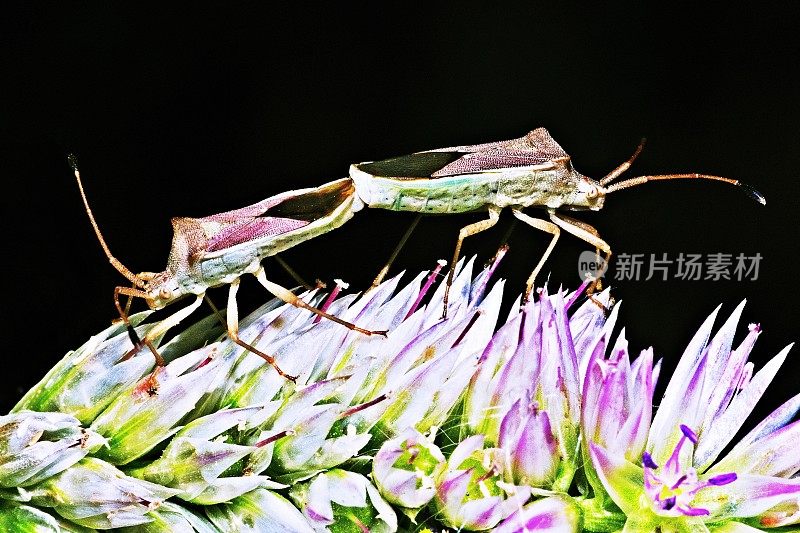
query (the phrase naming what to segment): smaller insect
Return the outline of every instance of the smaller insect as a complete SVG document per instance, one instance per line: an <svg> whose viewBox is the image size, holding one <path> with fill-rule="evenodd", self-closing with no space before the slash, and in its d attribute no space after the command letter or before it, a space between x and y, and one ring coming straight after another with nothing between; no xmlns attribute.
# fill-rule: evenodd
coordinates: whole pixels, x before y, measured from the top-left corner
<svg viewBox="0 0 800 533"><path fill-rule="evenodd" d="M456 264L465 238L489 229L497 223L502 209L509 207L516 218L532 227L551 234L551 242L526 281L525 300L530 296L535 280L563 230L589 243L608 260L612 253L609 245L592 226L563 214L562 211L601 210L608 194L652 181L684 179L714 180L738 186L759 203L765 204L765 198L754 189L736 180L722 177L695 173L639 176L616 183L612 183L630 167L643 148L641 143L632 156L599 181L583 175L574 169L570 157L544 128L537 128L523 137L506 141L451 147L419 152L380 161L359 163L351 166L350 171L358 196L369 207L436 215L488 211L488 219L468 225L460 229L451 266ZM526 207L536 207L546 210L549 220L532 217L522 211ZM443 319L447 315L448 292L455 271L450 268L444 300Z"/></svg>
<svg viewBox="0 0 800 533"><path fill-rule="evenodd" d="M114 268L132 283L133 287L117 286L114 291L114 301L120 317L128 327L135 346L125 357L131 357L144 344L153 352L158 368L165 363L154 346L154 341L196 310L203 302L207 289L224 285L230 285L227 306L227 332L232 341L264 359L282 376L293 381L297 378L284 372L271 356L240 340L238 332L238 309L236 297L242 275L251 274L272 294L285 302L307 310L366 335L386 335L385 331L368 330L324 312L306 303L287 289L267 279L261 261L295 245L339 227L351 218L363 206L350 179L344 178L313 188L302 189L279 194L247 207L202 218L172 218L174 236L166 270L157 273L149 272L135 274L112 255L95 220L84 191L74 157L69 157L89 219L104 252ZM193 302L155 325L142 339L138 339L128 320L127 309L120 302L120 295L144 299L151 309L161 309L186 297L195 296Z"/></svg>

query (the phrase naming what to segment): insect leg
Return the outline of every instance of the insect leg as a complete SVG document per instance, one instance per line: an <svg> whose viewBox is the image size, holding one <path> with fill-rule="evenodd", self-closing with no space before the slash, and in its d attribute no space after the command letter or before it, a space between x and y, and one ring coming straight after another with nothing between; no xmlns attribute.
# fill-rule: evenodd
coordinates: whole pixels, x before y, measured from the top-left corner
<svg viewBox="0 0 800 533"><path fill-rule="evenodd" d="M129 305L132 298L137 297L148 299L147 294L140 290L134 288L117 286L114 292L114 302L121 319L125 325L129 336L133 346L121 359L122 362L132 357L144 344L148 347L152 353L158 366L164 366L165 362L152 343L146 337L144 340L140 339L130 322L128 316ZM119 299L120 295L129 296L124 310Z"/></svg>
<svg viewBox="0 0 800 533"><path fill-rule="evenodd" d="M443 299L443 310L442 319L447 319L447 310L449 295L449 291L453 281L456 266L459 258L463 240L468 237L489 229L499 222L500 208L493 206L489 206L489 218L466 226L460 230L452 262L449 270L446 287Z"/></svg>
<svg viewBox="0 0 800 533"><path fill-rule="evenodd" d="M386 264L381 270L372 283L368 291L377 287L384 279L394 261L416 227L423 215L417 215L414 220L405 233L392 253Z"/></svg>
<svg viewBox="0 0 800 533"><path fill-rule="evenodd" d="M170 329L175 326L194 312L202 303L204 298L204 294L199 294L194 302L164 319L149 330L143 340L145 343L153 341L164 334Z"/></svg>
<svg viewBox="0 0 800 533"><path fill-rule="evenodd" d="M550 217L553 222L569 233L590 244L594 245L596 249L605 253L604 260L608 265L612 252L608 243L601 238L598 231L590 225L583 222L564 215L559 214L551 210ZM598 277L587 289L587 294L592 301L605 310L606 306L594 298L591 294L600 288L600 278Z"/></svg>
<svg viewBox="0 0 800 533"><path fill-rule="evenodd" d="M514 209L511 213L519 220L535 228L552 234L553 236L546 250L532 272L526 282L526 289L523 298L523 303L527 302L534 287L534 281L549 256L552 252L560 235L560 227L551 222L531 217L518 210Z"/></svg>
<svg viewBox="0 0 800 533"><path fill-rule="evenodd" d="M269 292L283 301L299 308L305 309L311 312L345 326L349 329L368 335L378 334L386 336L387 331L378 331L368 330L324 312L305 302L287 289L267 279L263 267L260 267L254 274L257 279Z"/></svg>
<svg viewBox="0 0 800 533"><path fill-rule="evenodd" d="M151 281L157 274L153 272L142 272L137 274L136 273L136 277L146 282ZM126 301L124 311L126 317L130 314L130 310L134 296L131 295L127 295L128 297ZM128 333L133 335L132 338L135 344L141 344L141 342L136 335L134 331L130 328ZM132 288L135 290L136 288L136 284L133 284ZM145 298L146 300L146 296L139 296Z"/></svg>
<svg viewBox="0 0 800 533"><path fill-rule="evenodd" d="M277 255L274 255L273 258L298 284L307 290L312 290L314 287L307 282L289 265L282 258Z"/></svg>
<svg viewBox="0 0 800 533"><path fill-rule="evenodd" d="M165 365L165 361L158 353L152 343L156 339L165 333L184 319L197 309L203 302L204 295L197 295L196 301L163 320L150 329L141 342L150 348L156 358L156 366L146 380L139 386L151 396L157 394L158 388L158 383L157 376L159 372ZM135 347L124 356L123 360L127 359L133 355L139 349L140 345Z"/></svg>
<svg viewBox="0 0 800 533"><path fill-rule="evenodd" d="M236 300L236 296L240 283L240 279L238 278L230 284L227 308L227 332L229 337L233 342L263 359L273 367L279 375L292 382L296 382L297 377L285 373L278 365L274 357L268 355L249 344L241 340L239 336L238 306Z"/></svg>

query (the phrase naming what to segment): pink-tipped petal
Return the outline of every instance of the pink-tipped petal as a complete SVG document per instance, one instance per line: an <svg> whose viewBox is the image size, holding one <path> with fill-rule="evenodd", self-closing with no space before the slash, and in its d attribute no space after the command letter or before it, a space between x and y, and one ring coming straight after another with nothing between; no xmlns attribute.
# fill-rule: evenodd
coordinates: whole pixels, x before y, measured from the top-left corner
<svg viewBox="0 0 800 533"><path fill-rule="evenodd" d="M494 533L569 533L582 531L582 519L580 511L575 503L568 497L555 496L534 501L521 508L508 517L493 530Z"/></svg>
<svg viewBox="0 0 800 533"><path fill-rule="evenodd" d="M673 375L668 384L658 410L651 425L650 437L648 443L648 449L653 449L653 445L666 442L669 436L678 424L686 420L679 419L685 415L682 408L686 393L687 386L696 374L696 370L704 353L704 349L709 339L715 318L721 307L717 307L705 321L690 342L680 359ZM674 442L664 446L671 451Z"/></svg>
<svg viewBox="0 0 800 533"><path fill-rule="evenodd" d="M782 504L789 503L796 504L800 495L800 479L789 479L766 476L746 475L739 475L734 482L721 486L710 486L699 491L693 500L693 505L704 508L709 509L714 519L719 520L756 517Z"/></svg>
<svg viewBox="0 0 800 533"><path fill-rule="evenodd" d="M515 443L511 449L506 452L510 454L512 472L515 483L522 485L528 485L538 487L547 487L552 481L560 464L557 445L547 412L542 411L529 414L520 430Z"/></svg>
<svg viewBox="0 0 800 533"><path fill-rule="evenodd" d="M726 410L714 421L713 430L708 432L698 446L695 453L694 464L701 469L710 466L711 462L716 459L723 449L734 437L746 420L775 376L785 360L791 347L791 344L769 361L753 378L750 382L733 400Z"/></svg>

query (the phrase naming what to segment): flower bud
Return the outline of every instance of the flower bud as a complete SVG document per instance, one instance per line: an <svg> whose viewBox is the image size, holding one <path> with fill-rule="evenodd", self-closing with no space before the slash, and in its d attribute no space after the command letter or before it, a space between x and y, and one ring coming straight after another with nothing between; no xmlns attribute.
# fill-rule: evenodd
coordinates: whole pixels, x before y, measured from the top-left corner
<svg viewBox="0 0 800 533"><path fill-rule="evenodd" d="M141 479L180 490L179 498L203 505L209 505L224 502L260 486L270 488L282 488L283 486L269 481L268 477L252 475L238 476L229 474L229 468L259 448L252 446L242 446L213 438L236 425L244 425L249 417L257 415L262 407L252 407L220 411L192 421L172 438L160 457L148 465L132 470L130 474Z"/></svg>
<svg viewBox="0 0 800 533"><path fill-rule="evenodd" d="M107 529L148 523L152 520L146 513L156 508L166 499L179 493L179 491L128 476L107 462L93 458L85 458L70 468L30 489L29 496L32 504L52 508L62 517L87 527L99 529Z"/></svg>
<svg viewBox="0 0 800 533"><path fill-rule="evenodd" d="M413 428L409 428L397 437L386 441L374 457L373 462L372 478L381 494L388 502L409 509L418 509L429 503L435 494L435 482L434 475L437 468L445 462L445 458L434 442Z"/></svg>
<svg viewBox="0 0 800 533"><path fill-rule="evenodd" d="M42 413L30 411L22 411L0 417L0 487L24 487L33 485L68 468L91 452L95 452L106 442L104 438L93 431L82 428L78 420L71 415L59 413Z"/></svg>
<svg viewBox="0 0 800 533"><path fill-rule="evenodd" d="M434 502L440 514L441 521L449 527L470 530L484 530L489 529L521 507L530 497L531 489L525 486L517 486L504 482L502 462L497 449L483 449L484 438L481 434L465 439L456 447L448 460L447 466L437 478L437 490Z"/></svg>
<svg viewBox="0 0 800 533"><path fill-rule="evenodd" d="M393 532L397 531L397 517L391 507L380 495L377 489L362 475L338 469L334 469L318 475L308 482L296 485L291 489L290 496L316 531L350 531Z"/></svg>

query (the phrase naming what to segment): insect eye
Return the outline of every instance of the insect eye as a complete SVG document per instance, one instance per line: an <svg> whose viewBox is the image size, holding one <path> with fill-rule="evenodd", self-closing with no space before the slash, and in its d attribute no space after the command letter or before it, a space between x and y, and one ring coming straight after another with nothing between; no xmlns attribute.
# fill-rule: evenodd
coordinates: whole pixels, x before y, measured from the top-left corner
<svg viewBox="0 0 800 533"><path fill-rule="evenodd" d="M587 193L587 197L589 198L593 198L597 196L598 195L598 191L596 187L592 186L591 187Z"/></svg>
<svg viewBox="0 0 800 533"><path fill-rule="evenodd" d="M159 294L160 298L166 300L171 299L172 295L172 291L167 288L164 288L160 289Z"/></svg>

